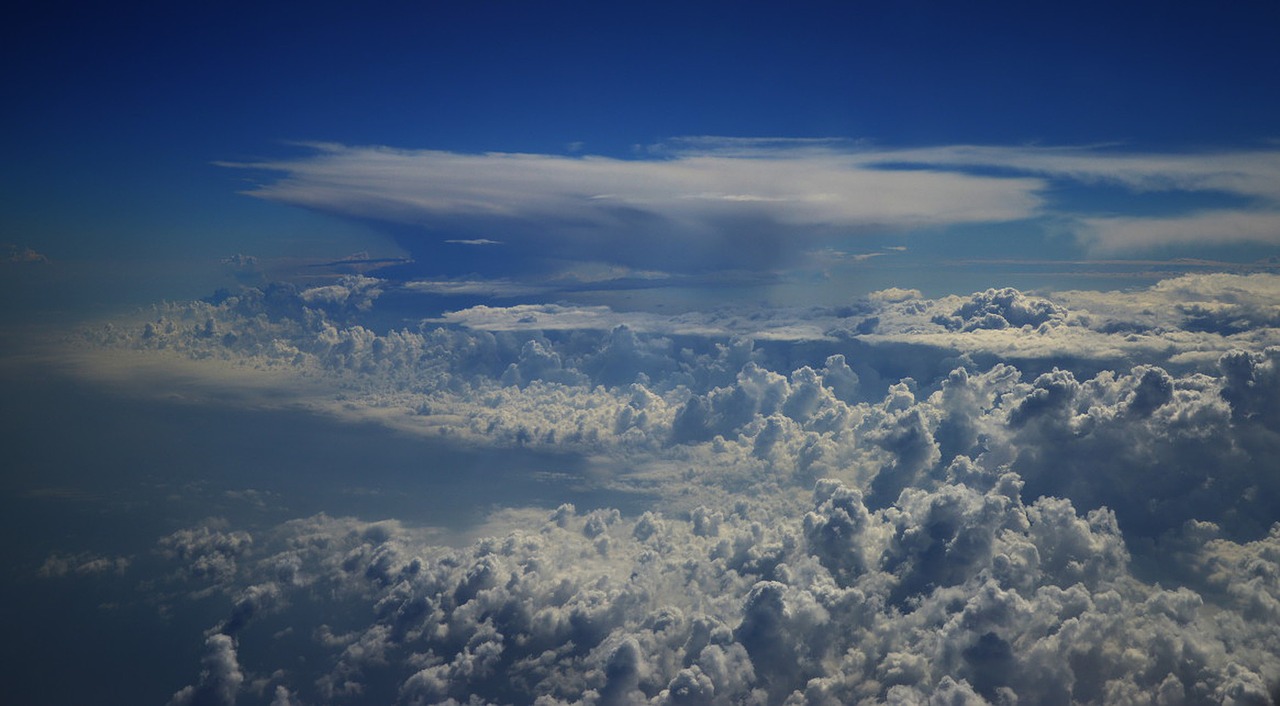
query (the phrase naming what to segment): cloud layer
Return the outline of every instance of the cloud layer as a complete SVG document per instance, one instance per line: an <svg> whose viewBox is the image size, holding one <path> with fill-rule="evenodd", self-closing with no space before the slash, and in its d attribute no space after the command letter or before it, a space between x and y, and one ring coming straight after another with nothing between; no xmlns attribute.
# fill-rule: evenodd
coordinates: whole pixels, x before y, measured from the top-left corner
<svg viewBox="0 0 1280 706"><path fill-rule="evenodd" d="M608 507L516 509L494 536L451 548L404 524L315 515L254 532L212 523L160 538L154 553L169 565L162 589L172 596L222 596L230 608L202 639L206 655L172 703L535 703L539 704L924 703L1269 703L1280 677L1280 644L1272 627L1280 618L1280 477L1280 354L1275 275L1181 276L1135 292L1062 292L1038 296L1007 288L929 300L911 289L886 290L838 309L715 312L671 318L568 306L475 307L406 329L371 328L380 299L400 285L364 276L310 289L276 285L158 309L145 319L85 333L90 350L130 351L144 372L147 359L275 371L280 398L418 433L508 449L555 448L588 455L602 487L656 496L650 511L628 516ZM51 557L45 580L89 580L103 572L130 575L135 565L86 555ZM307 664L280 658L306 648Z"/></svg>
<svg viewBox="0 0 1280 706"><path fill-rule="evenodd" d="M297 158L223 165L261 170L276 177L247 192L258 197L350 217L395 224L404 245L428 253L435 243L487 243L510 256L594 261L634 267L698 271L731 269L772 270L798 261L804 253L858 233L897 233L962 225L1025 221L1028 235L1042 232L1031 220L1047 220L1073 233L1079 242L1095 252L1137 252L1168 246L1276 243L1280 209L1280 153L1268 149L1183 155L1122 152L1118 149L957 146L892 149L835 141L701 139L674 141L633 159L508 153L469 154L318 143L306 145L314 152ZM1066 204L1048 199L1056 189L1081 186L1130 194L1173 193L1226 201L1193 211L1131 212L1082 204ZM657 257L655 253L681 252L681 258Z"/></svg>

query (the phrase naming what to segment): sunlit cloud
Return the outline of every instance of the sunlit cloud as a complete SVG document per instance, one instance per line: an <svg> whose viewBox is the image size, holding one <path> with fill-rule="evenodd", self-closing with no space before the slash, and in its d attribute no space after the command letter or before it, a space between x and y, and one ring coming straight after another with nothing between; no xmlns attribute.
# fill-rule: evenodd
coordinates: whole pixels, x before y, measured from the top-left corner
<svg viewBox="0 0 1280 706"><path fill-rule="evenodd" d="M371 221L422 227L421 239L468 245L508 244L539 256L594 260L636 267L656 267L655 250L681 248L677 266L686 269L772 269L834 239L866 233L886 234L970 224L991 224L1048 217L1067 227L1081 245L1097 253L1148 250L1166 245L1272 243L1280 237L1280 151L1272 149L1176 154L1124 152L1111 145L1076 147L1017 147L961 145L893 149L840 140L693 137L647 147L637 159L510 153L478 154L310 143L311 153L296 158L221 165L257 169L275 175L247 192L255 197ZM1062 185L1080 185L1132 193L1196 193L1236 200L1231 206L1188 213L1113 212L1049 203L1047 191Z"/></svg>
<svg viewBox="0 0 1280 706"><path fill-rule="evenodd" d="M1246 201L1246 205L1211 209L1198 209L1188 213L1127 215L1122 213L1100 216L1062 212L1058 214L1074 220L1074 234L1091 252L1102 253L1146 251L1166 246L1238 244L1242 243L1273 244L1280 242L1280 150L1270 149L1173 154L1118 153L1114 148L1066 148L954 146L901 151L884 157L895 164L965 169L997 168L1063 182L1120 188L1135 193L1176 192L1217 196Z"/></svg>
<svg viewBox="0 0 1280 706"><path fill-rule="evenodd" d="M309 145L314 151L298 158L250 163L221 163L225 166L258 169L279 175L247 192L256 197L350 217L423 228L422 237L475 244L498 232L505 243L535 247L540 256L598 260L642 268L656 265L655 252L671 246L682 250L676 264L688 269L767 268L811 246L815 239L959 224L1012 221L1034 216L1042 207L1043 180L1037 177L994 177L939 170L885 170L873 165L877 155L819 144L785 143L763 147L756 143L688 150L629 160L595 156L495 153L477 154L320 144Z"/></svg>
<svg viewBox="0 0 1280 706"><path fill-rule="evenodd" d="M1213 191L1280 200L1280 150L1274 149L1193 152L1172 154L1125 152L1114 146L1104 145L1085 147L1012 147L959 145L888 151L875 156L879 161L935 167L975 168L995 167L1048 177L1086 183L1116 184L1137 191Z"/></svg>
<svg viewBox="0 0 1280 706"><path fill-rule="evenodd" d="M1280 210L1255 211L1233 210L1216 210L1199 212L1183 216L1156 218L1126 217L1082 218L1081 238L1092 250L1100 252L1125 252L1146 250L1166 245L1187 245L1208 242L1224 244L1245 243L1280 244Z"/></svg>

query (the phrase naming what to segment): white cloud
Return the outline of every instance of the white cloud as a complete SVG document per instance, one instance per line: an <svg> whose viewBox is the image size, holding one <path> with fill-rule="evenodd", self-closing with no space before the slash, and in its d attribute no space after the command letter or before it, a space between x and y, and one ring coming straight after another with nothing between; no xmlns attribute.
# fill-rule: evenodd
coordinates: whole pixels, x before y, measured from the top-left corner
<svg viewBox="0 0 1280 706"><path fill-rule="evenodd" d="M998 167L1085 183L1114 183L1139 191L1214 191L1280 200L1280 150L1266 149L1185 153L1148 153L1125 151L1117 146L1071 147L1012 147L960 145L896 150L887 150L872 159L889 163L960 167Z"/></svg>
<svg viewBox="0 0 1280 706"><path fill-rule="evenodd" d="M698 313L667 316L643 312L617 312L606 306L573 306L550 304L523 304L506 307L477 306L445 314L428 322L465 326L470 329L492 331L556 331L579 330L609 331L619 326L625 326L637 332L670 335L717 336L748 335L761 340L803 341L808 340L831 340L825 330L836 322L828 317L808 321L784 315L772 320L729 315L709 316Z"/></svg>
<svg viewBox="0 0 1280 706"><path fill-rule="evenodd" d="M558 449L588 455L599 487L648 493L653 503L636 517L607 508L499 512L506 531L449 549L426 529L319 515L261 529L197 526L160 538L152 557L167 564L158 589L198 600L218 594L229 608L214 622L199 675L173 702L230 702L254 674L283 701L353 701L373 678L405 702L672 703L1159 703L1261 702L1280 677L1278 554L1280 482L1272 471L1280 446L1280 348L1276 348L1278 276L1212 274L1181 277L1139 291L1029 294L1006 288L928 300L913 290L889 288L842 309L702 312L669 317L584 306L532 305L469 308L413 329L374 331L362 320L383 285L366 277L310 290L249 290L220 301L167 305L144 320L93 334L94 344L215 370L221 392L235 367L281 371L277 405L306 403L415 431L505 449ZM308 661L248 643L268 616L315 637ZM99 570L95 555L56 555L46 574ZM153 390L161 379L140 365L139 376ZM807 328L827 333L816 337L774 335ZM343 607L343 626L321 623Z"/></svg>
<svg viewBox="0 0 1280 706"><path fill-rule="evenodd" d="M1114 147L1074 148L946 146L893 152L881 156L884 162L958 168L1000 168L1060 181L1117 186L1136 192L1197 192L1255 202L1248 205L1206 209L1174 215L1108 215L1061 213L1074 221L1075 234L1090 250L1100 253L1147 251L1163 246L1210 245L1240 243L1280 243L1280 150L1265 149L1172 154L1126 152Z"/></svg>
<svg viewBox="0 0 1280 706"><path fill-rule="evenodd" d="M222 165L263 170L279 176L247 192L255 196L328 212L477 235L449 239L452 243L493 244L484 233L502 232L506 244L537 243L540 256L586 258L640 266L657 264L637 242L681 250L676 266L765 269L811 247L815 239L852 233L1008 221L1051 215L1071 227L1083 244L1099 252L1148 250L1159 246L1245 242L1275 243L1280 203L1280 151L1265 149L1180 154L1127 152L1113 146L1065 148L958 145L896 149L838 140L737 139L704 137L670 141L638 159L507 153L462 154L440 151L310 144L315 153L298 158ZM1051 184L1092 184L1138 192L1189 191L1255 202L1177 215L1110 214L1049 208L1042 196ZM768 250L755 260L742 250ZM999 169L1002 177L978 172Z"/></svg>
<svg viewBox="0 0 1280 706"><path fill-rule="evenodd" d="M588 258L641 267L655 265L652 249L677 248L683 255L666 263L684 268L727 267L769 268L779 265L778 256L807 249L813 238L847 234L869 228L880 230L1017 220L1035 214L1042 203L1037 193L1044 185L1039 178L1002 178L933 170L892 171L871 167L872 155L789 145L747 152L712 149L680 152L657 158L624 160L602 157L499 153L473 154L314 144L315 153L301 158L249 163L222 163L226 166L261 169L281 176L248 192L257 197L343 215L476 234L453 242L488 240L484 234L501 231L504 244L537 243L536 254L549 257Z"/></svg>
<svg viewBox="0 0 1280 706"><path fill-rule="evenodd" d="M399 285L410 291L449 296L485 296L497 298L519 297L547 292L547 287L504 280L415 280Z"/></svg>
<svg viewBox="0 0 1280 706"><path fill-rule="evenodd" d="M478 238L476 239L448 239L443 242L454 244L477 246L497 245L501 244L501 241L484 238Z"/></svg>
<svg viewBox="0 0 1280 706"><path fill-rule="evenodd" d="M255 650L253 664L240 665L231 636L212 635L199 684L180 691L173 701L231 702L248 669L281 680L275 692L327 702L358 694L371 679L389 680L404 703L460 703L472 696L489 702L596 703L877 703L1106 702L1123 696L1217 703L1229 694L1242 703L1265 703L1268 683L1280 674L1273 633L1279 586L1267 579L1238 584L1228 578L1249 567L1261 577L1274 576L1276 535L1241 544L1213 536L1212 528L1193 529L1170 559L1202 589L1164 587L1135 578L1114 516L1105 509L1081 514L1069 501L1049 497L1025 505L1015 473L983 492L958 483L908 491L891 507L871 511L857 490L837 481L821 481L800 514L771 503L769 495L744 495L733 509L623 518L615 511L560 507L516 531L452 550L430 545L404 526L316 516L270 529L249 564L219 588L231 597L269 581L276 591L337 605L362 606L365 618L338 634L325 623L325 610L290 611L288 600L268 609L314 635L314 657L302 663L273 650Z"/></svg>
<svg viewBox="0 0 1280 706"><path fill-rule="evenodd" d="M1080 237L1092 250L1102 253L1128 252L1148 250L1167 245L1193 245L1207 243L1228 244L1241 243L1280 244L1280 210L1227 210L1205 211L1183 216L1162 217L1102 217L1081 219Z"/></svg>
<svg viewBox="0 0 1280 706"><path fill-rule="evenodd" d="M1024 218L1040 201L1032 192L1042 184L1036 179L1006 179L927 171L899 172L867 168L868 156L856 154L773 151L765 158L759 155L684 154L660 161L502 153L475 154L314 145L318 154L303 159L228 165L284 172L285 177L249 192L263 198L366 217L400 219L415 223L420 217L495 216L516 220L543 219L551 226L572 221L598 226L618 225L620 217L609 212L618 206L696 228L709 227L722 218L762 216L789 226L922 225Z"/></svg>

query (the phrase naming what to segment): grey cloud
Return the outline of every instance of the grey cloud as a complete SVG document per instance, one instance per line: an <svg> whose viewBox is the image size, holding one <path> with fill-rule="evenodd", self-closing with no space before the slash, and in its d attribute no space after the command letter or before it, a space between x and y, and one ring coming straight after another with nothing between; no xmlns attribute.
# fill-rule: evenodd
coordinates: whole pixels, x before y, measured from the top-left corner
<svg viewBox="0 0 1280 706"><path fill-rule="evenodd" d="M0 246L0 263L14 265L48 264L48 257L28 247L3 242Z"/></svg>
<svg viewBox="0 0 1280 706"><path fill-rule="evenodd" d="M120 556L114 557L101 555L90 552L83 552L70 555L55 553L47 557L36 572L37 576L43 578L60 578L68 576L89 576L110 573L118 575L123 574L133 562L131 558Z"/></svg>
<svg viewBox="0 0 1280 706"><path fill-rule="evenodd" d="M237 570L237 560L248 552L254 543L252 537L248 532L240 531L225 532L202 526L195 528L180 530L158 541L158 551L162 557L180 562L183 574L187 577L214 582L226 581L234 577Z"/></svg>

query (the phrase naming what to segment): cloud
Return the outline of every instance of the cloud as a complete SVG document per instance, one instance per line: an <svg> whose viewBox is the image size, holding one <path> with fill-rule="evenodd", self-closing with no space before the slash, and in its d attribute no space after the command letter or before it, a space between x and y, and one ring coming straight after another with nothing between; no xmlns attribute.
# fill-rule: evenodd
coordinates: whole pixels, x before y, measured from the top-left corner
<svg viewBox="0 0 1280 706"><path fill-rule="evenodd" d="M237 697L245 678L237 659L236 645L230 636L216 634L209 637L206 642L207 653L202 660L203 667L198 685L185 687L174 695L169 702L170 706L232 706L236 703Z"/></svg>
<svg viewBox="0 0 1280 706"><path fill-rule="evenodd" d="M398 230L406 248L423 248L435 237L450 243L497 244L485 234L498 232L514 256L598 261L640 268L677 267L686 272L733 269L764 271L786 266L803 253L832 245L830 240L864 232L882 233L1047 218L1071 231L1080 243L1096 253L1148 251L1162 247L1276 242L1280 203L1280 152L1267 148L1187 154L1128 152L1114 146L1063 147L951 145L895 149L839 140L736 139L703 137L669 141L634 159L513 153L476 154L311 143L312 153L296 158L221 165L260 170L275 177L246 192L257 197L351 217L412 227ZM1104 213L1087 204L1071 205L1049 200L1052 189L1063 186L1085 185L1133 193L1188 193L1223 199L1230 205L1185 212L1171 204L1165 213ZM671 251L682 253L674 260L653 255Z"/></svg>
<svg viewBox="0 0 1280 706"><path fill-rule="evenodd" d="M275 675L276 692L312 702L357 697L376 680L405 703L526 702L573 704L651 703L1093 703L1124 697L1204 702L1267 703L1267 683L1280 675L1280 662L1269 646L1278 603L1273 575L1276 534L1243 545L1213 536L1203 543L1189 535L1171 560L1204 588L1167 587L1137 579L1113 514L1103 509L1082 514L1062 498L1021 501L1017 475L1008 473L986 492L959 483L908 491L890 507L871 511L856 490L838 481L820 481L803 509L792 511L762 495L742 500L733 509L623 518L615 511L560 507L516 531L452 549L429 545L402 525L315 516L271 528L226 593L269 582L280 592L319 602L317 610L292 611L284 600L269 612L314 635L310 658L303 664L278 651L255 649L252 663L241 664L231 636L209 636L199 682L177 693L172 703L230 703L249 672ZM328 605L366 616L339 634L327 624ZM1262 579L1240 584L1226 578L1251 565ZM252 621L240 639L253 640Z"/></svg>
<svg viewBox="0 0 1280 706"><path fill-rule="evenodd" d="M129 330L112 329L110 344L278 371L305 381L307 404L344 416L373 420L409 431L499 445L581 449L620 466L667 468L694 461L713 479L760 473L800 484L829 475L857 483L873 508L885 507L906 490L953 477L989 487L1004 467L1019 473L1031 496L1065 497L1085 508L1111 507L1134 533L1154 537L1190 518L1218 522L1235 536L1261 531L1280 490L1261 469L1276 451L1275 356L1280 340L1274 295L1280 276L1190 275L1135 292L1028 295L1010 287L930 300L911 290L886 290L844 310L794 309L747 313L692 313L669 317L597 306L529 305L472 307L410 329L379 332L357 322L377 306L380 281L361 277L307 290L249 291L221 302L180 305ZM236 554L211 550L202 571L233 571ZM316 399L313 384L325 379L347 391L331 400Z"/></svg>
<svg viewBox="0 0 1280 706"><path fill-rule="evenodd" d="M1280 241L1280 151L1270 149L1215 151L1185 154L1132 153L1113 147L1089 148L946 146L900 151L882 156L884 162L933 168L950 167L959 169L998 168L1026 175L1034 175L1060 182L1119 187L1135 193L1176 192L1221 196L1248 203L1244 207L1236 206L1165 215L1107 215L1061 211L1056 214L1072 220L1076 238L1096 253L1139 252L1170 246L1246 243L1274 244Z"/></svg>
<svg viewBox="0 0 1280 706"><path fill-rule="evenodd" d="M1043 182L1035 178L1001 178L930 170L898 171L875 169L868 154L785 144L747 150L708 148L642 159L502 153L470 154L312 143L313 153L299 158L249 163L226 163L222 166L263 170L280 176L247 192L257 197L352 217L424 228L420 239L444 232L450 242L478 242L497 231L508 246L544 257L594 260L637 267L678 266L689 272L701 269L769 269L822 238L870 229L877 231L1023 219L1037 212ZM681 252L681 258L656 257L670 248Z"/></svg>
<svg viewBox="0 0 1280 706"><path fill-rule="evenodd" d="M486 238L477 238L475 239L448 239L443 242L447 243L474 246L480 246L497 245L502 244L502 241L494 240Z"/></svg>
<svg viewBox="0 0 1280 706"><path fill-rule="evenodd" d="M1247 243L1280 244L1280 210L1221 210L1200 212L1184 216L1158 218L1126 217L1081 218L1082 229L1079 237L1094 250L1102 253L1142 251L1170 245L1195 245L1211 242L1221 244Z"/></svg>
<svg viewBox="0 0 1280 706"><path fill-rule="evenodd" d="M98 555L91 552L82 552L74 555L54 554L48 556L35 574L42 578L59 578L69 576L88 576L108 573L123 574L133 561L128 557L111 557Z"/></svg>
<svg viewBox="0 0 1280 706"><path fill-rule="evenodd" d="M29 247L13 245L15 244L4 243L0 245L0 263L9 264L45 264L49 262L49 258Z"/></svg>
<svg viewBox="0 0 1280 706"><path fill-rule="evenodd" d="M840 308L692 312L673 317L560 304L473 307L399 329L374 326L390 283L356 276L316 288L265 286L205 301L162 305L139 320L85 334L86 344L143 360L185 359L191 368L276 371L279 405L315 404L333 413L511 453L552 449L589 458L601 506L507 509L503 529L445 547L426 529L317 514L248 530L210 521L160 537L151 556L164 567L149 585L172 600L220 599L201 660L173 703L226 703L258 683L262 701L321 703L367 700L376 692L405 703L1048 703L1266 703L1280 670L1274 625L1280 617L1280 483L1272 469L1280 451L1280 357L1275 274L1181 276L1138 291L1027 293L1006 287L931 299L912 289L886 289ZM96 554L57 554L47 563L49 576L102 570ZM281 623L306 640L307 661L271 645ZM642 494L653 500L627 514L609 505ZM140 561L112 567L132 577ZM159 378L138 366L149 390ZM804 329L821 336L779 336Z"/></svg>
<svg viewBox="0 0 1280 706"><path fill-rule="evenodd" d="M512 298L544 293L549 289L545 286L515 282L507 280L414 280L400 285L408 291L448 296L484 296L496 298Z"/></svg>
<svg viewBox="0 0 1280 706"><path fill-rule="evenodd" d="M888 163L960 168L996 167L1083 183L1117 184L1139 192L1168 191L1205 191L1244 195L1280 201L1280 150L1264 148L1255 150L1211 151L1188 153L1154 153L1128 152L1115 145L1088 147L1015 147L959 145L885 151L874 159Z"/></svg>

